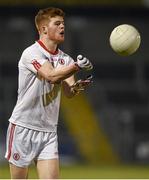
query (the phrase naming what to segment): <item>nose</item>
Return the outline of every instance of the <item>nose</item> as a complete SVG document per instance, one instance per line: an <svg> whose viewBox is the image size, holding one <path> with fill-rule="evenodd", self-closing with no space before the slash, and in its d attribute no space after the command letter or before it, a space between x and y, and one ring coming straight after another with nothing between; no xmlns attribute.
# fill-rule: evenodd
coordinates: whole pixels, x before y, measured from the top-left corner
<svg viewBox="0 0 149 180"><path fill-rule="evenodd" d="M61 23L60 26L62 28L66 27L65 26L64 23Z"/></svg>

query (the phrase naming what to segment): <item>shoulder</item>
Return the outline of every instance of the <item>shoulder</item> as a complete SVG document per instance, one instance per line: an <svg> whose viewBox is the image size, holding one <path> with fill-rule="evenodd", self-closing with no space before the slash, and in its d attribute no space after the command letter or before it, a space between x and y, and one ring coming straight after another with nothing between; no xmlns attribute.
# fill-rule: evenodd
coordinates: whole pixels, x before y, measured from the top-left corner
<svg viewBox="0 0 149 180"><path fill-rule="evenodd" d="M35 42L34 44L33 44L25 49L22 54L22 56L32 56L34 54L40 54L41 53L38 48Z"/></svg>
<svg viewBox="0 0 149 180"><path fill-rule="evenodd" d="M36 43L33 44L25 49L22 53L19 63L20 65L23 64L25 65L33 63L31 62L36 59L37 60L45 59L44 55L39 49Z"/></svg>
<svg viewBox="0 0 149 180"><path fill-rule="evenodd" d="M68 54L59 49L59 55L69 63L70 62L74 62L74 59Z"/></svg>
<svg viewBox="0 0 149 180"><path fill-rule="evenodd" d="M69 55L60 49L58 49L59 51L59 55L66 57L70 57L70 55Z"/></svg>

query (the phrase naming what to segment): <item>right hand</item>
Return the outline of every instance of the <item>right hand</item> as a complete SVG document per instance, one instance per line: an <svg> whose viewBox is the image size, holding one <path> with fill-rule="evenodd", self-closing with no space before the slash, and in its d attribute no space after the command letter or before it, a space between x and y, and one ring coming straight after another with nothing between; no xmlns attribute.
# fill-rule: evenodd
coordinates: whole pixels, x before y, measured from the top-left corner
<svg viewBox="0 0 149 180"><path fill-rule="evenodd" d="M92 80L93 76L91 75L90 75L84 79L81 79L75 82L71 87L71 91L76 94L77 94L81 93L79 92L85 90L86 87L90 85L93 81Z"/></svg>
<svg viewBox="0 0 149 180"><path fill-rule="evenodd" d="M92 63L88 60L90 59L86 59L88 58L81 56L83 55L78 55L77 58L77 62L76 63L81 69L90 70L93 68L93 67Z"/></svg>

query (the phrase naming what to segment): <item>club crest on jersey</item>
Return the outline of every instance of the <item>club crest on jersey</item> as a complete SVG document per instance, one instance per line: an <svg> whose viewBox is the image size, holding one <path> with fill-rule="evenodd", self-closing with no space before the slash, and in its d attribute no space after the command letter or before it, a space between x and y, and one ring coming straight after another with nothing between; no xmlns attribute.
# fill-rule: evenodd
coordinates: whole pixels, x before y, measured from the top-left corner
<svg viewBox="0 0 149 180"><path fill-rule="evenodd" d="M59 59L58 62L59 60L59 64L64 65L65 63L64 59Z"/></svg>
<svg viewBox="0 0 149 180"><path fill-rule="evenodd" d="M19 153L14 153L13 155L13 159L17 161L21 158L20 157Z"/></svg>

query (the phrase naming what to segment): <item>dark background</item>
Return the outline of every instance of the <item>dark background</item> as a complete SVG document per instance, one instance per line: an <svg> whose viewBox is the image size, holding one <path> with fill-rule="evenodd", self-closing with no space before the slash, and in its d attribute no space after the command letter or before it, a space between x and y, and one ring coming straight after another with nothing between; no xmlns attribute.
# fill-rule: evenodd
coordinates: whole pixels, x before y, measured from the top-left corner
<svg viewBox="0 0 149 180"><path fill-rule="evenodd" d="M93 111L110 142L123 163L149 163L149 93L148 91L149 87L148 83L149 79L149 55L148 51L149 43L149 25L148 21L149 17L149 10L146 1L91 1L71 1L71 3L67 1L52 1L49 3L46 1L36 1L31 4L27 1L2 1L0 4L0 152L0 161L5 162L4 158L6 131L8 124L8 119L11 114L17 98L17 87L18 83L17 78L18 73L17 64L23 50L28 46L35 42L38 38L34 23L34 17L40 8L54 6L62 8L66 14L66 38L65 42L60 48L70 55L75 59L78 54L82 54L89 58L93 63L94 67L93 74L94 78L94 82L85 93L85 97L89 102ZM130 24L136 27L140 33L141 37L141 45L138 51L130 57L122 57L113 52L109 44L109 37L112 29L120 24ZM59 148L61 157L65 160L76 161L83 161L85 160L79 150L75 139L69 131L67 124L64 119L63 115L60 111L59 130ZM79 72L78 77L84 76L84 74Z"/></svg>

